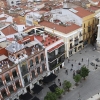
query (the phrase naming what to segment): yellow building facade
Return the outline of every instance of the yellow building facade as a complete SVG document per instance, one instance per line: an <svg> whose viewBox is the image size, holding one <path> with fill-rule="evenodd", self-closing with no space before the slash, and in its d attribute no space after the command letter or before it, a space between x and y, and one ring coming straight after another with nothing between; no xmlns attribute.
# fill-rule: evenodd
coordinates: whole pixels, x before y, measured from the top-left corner
<svg viewBox="0 0 100 100"><path fill-rule="evenodd" d="M83 39L84 43L83 44L85 45L89 43L91 43L92 37L94 31L92 30L94 30L96 21L94 15L96 14L92 14L88 16L87 16L82 19L83 21L82 27L83 29Z"/></svg>

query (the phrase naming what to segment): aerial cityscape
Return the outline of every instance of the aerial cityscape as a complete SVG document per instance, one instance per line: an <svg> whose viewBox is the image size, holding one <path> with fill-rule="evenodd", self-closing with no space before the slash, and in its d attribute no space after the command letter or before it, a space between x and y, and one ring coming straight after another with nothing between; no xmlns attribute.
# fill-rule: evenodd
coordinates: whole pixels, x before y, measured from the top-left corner
<svg viewBox="0 0 100 100"><path fill-rule="evenodd" d="M0 100L100 100L100 0L0 0Z"/></svg>

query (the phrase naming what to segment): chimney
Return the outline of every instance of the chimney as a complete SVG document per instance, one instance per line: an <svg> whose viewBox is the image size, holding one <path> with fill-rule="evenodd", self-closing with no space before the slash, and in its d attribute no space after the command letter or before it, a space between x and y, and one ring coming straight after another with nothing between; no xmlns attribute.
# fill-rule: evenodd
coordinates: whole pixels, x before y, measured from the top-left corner
<svg viewBox="0 0 100 100"><path fill-rule="evenodd" d="M43 39L45 42L45 34L43 34Z"/></svg>

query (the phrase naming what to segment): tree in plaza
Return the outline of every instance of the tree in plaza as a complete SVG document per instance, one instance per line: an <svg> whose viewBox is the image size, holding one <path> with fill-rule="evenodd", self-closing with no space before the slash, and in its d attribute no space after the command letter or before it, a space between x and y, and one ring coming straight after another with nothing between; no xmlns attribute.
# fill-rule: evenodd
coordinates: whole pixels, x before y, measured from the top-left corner
<svg viewBox="0 0 100 100"><path fill-rule="evenodd" d="M70 82L70 81L65 80L63 84L63 86L64 90L68 90L68 92L71 87L72 85Z"/></svg>
<svg viewBox="0 0 100 100"><path fill-rule="evenodd" d="M74 80L76 83L77 86L79 81L80 83L81 78L82 77L78 74L74 76Z"/></svg>
<svg viewBox="0 0 100 100"><path fill-rule="evenodd" d="M84 67L81 67L80 72L81 77L85 78L84 79L85 81L86 75L87 77L89 73L89 69L87 68L86 67L86 66L82 66Z"/></svg>
<svg viewBox="0 0 100 100"><path fill-rule="evenodd" d="M44 100L57 100L57 97L55 93L51 92L47 92L46 97L45 95Z"/></svg>
<svg viewBox="0 0 100 100"><path fill-rule="evenodd" d="M57 97L61 97L62 93L64 92L62 88L61 90L58 86L55 90L55 95L56 93Z"/></svg>

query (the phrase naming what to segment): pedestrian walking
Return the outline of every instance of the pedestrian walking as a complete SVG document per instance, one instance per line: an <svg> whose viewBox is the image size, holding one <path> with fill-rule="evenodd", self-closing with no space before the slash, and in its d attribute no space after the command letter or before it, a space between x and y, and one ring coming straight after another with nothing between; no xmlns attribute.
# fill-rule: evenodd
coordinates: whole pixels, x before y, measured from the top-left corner
<svg viewBox="0 0 100 100"><path fill-rule="evenodd" d="M82 61L83 63L83 59L82 57Z"/></svg>
<svg viewBox="0 0 100 100"><path fill-rule="evenodd" d="M73 70L73 66L70 70L71 72Z"/></svg>
<svg viewBox="0 0 100 100"><path fill-rule="evenodd" d="M58 82L60 82L60 79L58 79Z"/></svg>
<svg viewBox="0 0 100 100"><path fill-rule="evenodd" d="M68 70L66 68L66 73L68 76Z"/></svg>
<svg viewBox="0 0 100 100"><path fill-rule="evenodd" d="M73 64L70 65L73 67Z"/></svg>
<svg viewBox="0 0 100 100"><path fill-rule="evenodd" d="M69 59L68 57L68 64L70 60Z"/></svg>
<svg viewBox="0 0 100 100"><path fill-rule="evenodd" d="M61 86L61 82L60 81L59 86Z"/></svg>

